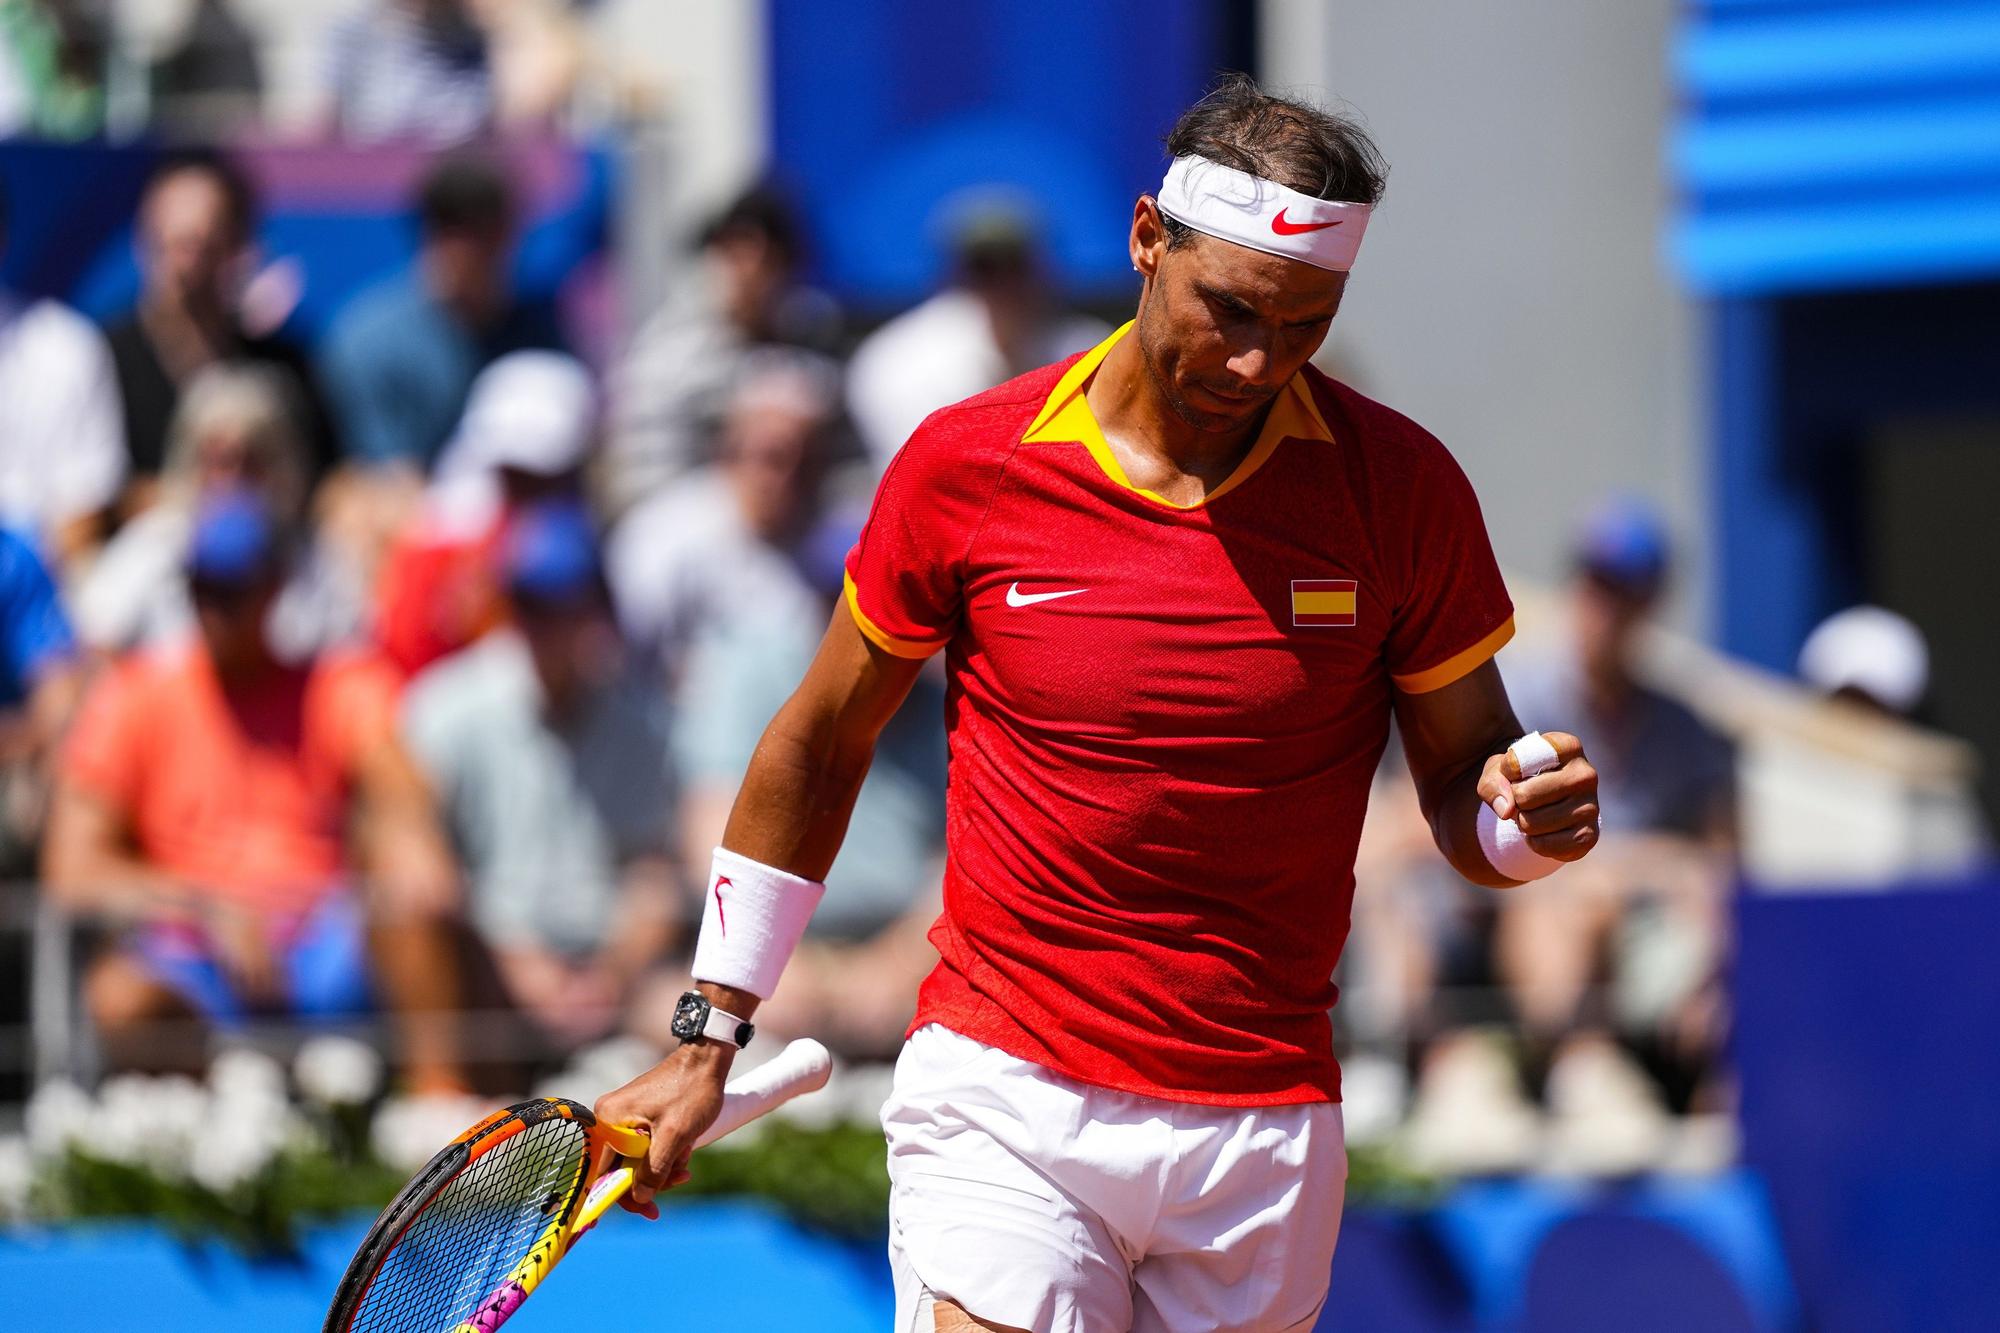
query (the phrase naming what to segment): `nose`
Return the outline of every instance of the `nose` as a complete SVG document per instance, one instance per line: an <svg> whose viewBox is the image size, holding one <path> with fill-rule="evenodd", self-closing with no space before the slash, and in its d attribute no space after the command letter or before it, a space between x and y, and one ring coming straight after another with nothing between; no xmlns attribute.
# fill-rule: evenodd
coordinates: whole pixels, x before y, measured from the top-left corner
<svg viewBox="0 0 2000 1333"><path fill-rule="evenodd" d="M1273 361L1267 346L1260 342L1238 348L1226 363L1227 370L1247 386L1262 388L1271 374Z"/></svg>

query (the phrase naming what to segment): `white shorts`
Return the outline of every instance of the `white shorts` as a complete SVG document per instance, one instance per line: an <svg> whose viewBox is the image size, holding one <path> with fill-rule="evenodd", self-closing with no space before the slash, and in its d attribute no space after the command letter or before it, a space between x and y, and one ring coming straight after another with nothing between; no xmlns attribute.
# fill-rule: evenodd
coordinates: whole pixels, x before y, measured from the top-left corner
<svg viewBox="0 0 2000 1333"><path fill-rule="evenodd" d="M1041 1333L1280 1333L1311 1328L1325 1299L1344 1196L1346 1163L1340 1107L1332 1103L1246 1108L1209 1107L1171 1102L1085 1085L935 1025L912 1034L896 1066L893 1092L882 1112L891 1178L890 1249L897 1299L896 1333L931 1333L930 1298L949 1299L980 1319Z"/></svg>

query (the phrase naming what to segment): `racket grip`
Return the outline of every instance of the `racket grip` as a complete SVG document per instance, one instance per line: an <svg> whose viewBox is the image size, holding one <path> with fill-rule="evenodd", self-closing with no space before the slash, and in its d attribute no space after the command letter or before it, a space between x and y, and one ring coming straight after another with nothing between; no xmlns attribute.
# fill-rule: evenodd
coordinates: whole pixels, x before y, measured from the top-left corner
<svg viewBox="0 0 2000 1333"><path fill-rule="evenodd" d="M705 1146L796 1097L817 1090L826 1085L831 1071L831 1054L816 1040L805 1038L792 1041L777 1056L729 1083L724 1090L723 1105L716 1121L696 1142L696 1147Z"/></svg>

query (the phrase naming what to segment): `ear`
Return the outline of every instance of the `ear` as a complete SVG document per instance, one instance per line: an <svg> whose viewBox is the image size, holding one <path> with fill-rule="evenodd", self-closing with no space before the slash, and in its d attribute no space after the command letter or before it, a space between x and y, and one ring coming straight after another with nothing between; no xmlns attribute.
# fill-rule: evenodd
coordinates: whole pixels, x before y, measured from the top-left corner
<svg viewBox="0 0 2000 1333"><path fill-rule="evenodd" d="M1149 282L1156 277L1167 250L1167 238L1162 219L1153 196L1141 195L1135 203L1128 247L1132 265Z"/></svg>

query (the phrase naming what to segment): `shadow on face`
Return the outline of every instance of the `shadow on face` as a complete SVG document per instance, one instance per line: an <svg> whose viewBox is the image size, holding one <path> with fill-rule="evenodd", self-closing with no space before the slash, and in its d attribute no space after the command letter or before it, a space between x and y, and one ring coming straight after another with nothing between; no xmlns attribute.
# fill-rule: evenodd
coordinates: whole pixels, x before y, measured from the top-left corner
<svg viewBox="0 0 2000 1333"><path fill-rule="evenodd" d="M1133 244L1142 268L1151 263L1136 328L1147 368L1173 411L1190 426L1206 432L1229 432L1251 422L1321 347L1344 293L1347 275L1198 234L1170 247L1150 200L1134 223Z"/></svg>

